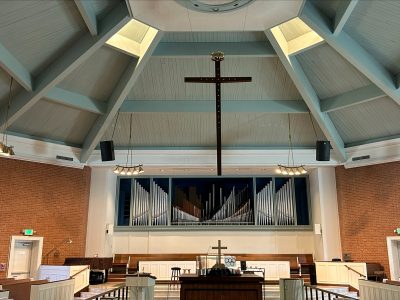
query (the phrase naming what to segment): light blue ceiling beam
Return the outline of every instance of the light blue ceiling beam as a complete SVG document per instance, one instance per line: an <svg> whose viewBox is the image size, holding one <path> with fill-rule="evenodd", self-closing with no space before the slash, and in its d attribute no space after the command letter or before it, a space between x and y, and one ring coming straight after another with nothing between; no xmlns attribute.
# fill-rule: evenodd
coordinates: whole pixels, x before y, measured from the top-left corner
<svg viewBox="0 0 400 300"><path fill-rule="evenodd" d="M366 102L384 97L386 94L380 89L372 84L367 86L341 94L340 95L324 99L321 99L321 112L330 112Z"/></svg>
<svg viewBox="0 0 400 300"><path fill-rule="evenodd" d="M184 100L125 100L120 108L120 112L139 112L143 113L158 112L215 112L215 100L211 101L207 100L194 100L190 101ZM222 112L245 112L280 113L308 113L307 105L301 100L222 100Z"/></svg>
<svg viewBox="0 0 400 300"><path fill-rule="evenodd" d="M74 0L77 7L92 36L96 36L98 32L97 25L97 18L96 13L92 6L90 1L88 0Z"/></svg>
<svg viewBox="0 0 400 300"><path fill-rule="evenodd" d="M150 58L155 48L161 39L162 33L158 31L148 48L145 54L140 59L132 58L130 63L125 70L113 91L107 103L107 108L106 113L98 117L94 125L91 129L86 137L81 151L80 160L83 163L87 161L89 157L100 141L108 127L110 126L112 121L138 78L144 67Z"/></svg>
<svg viewBox="0 0 400 300"><path fill-rule="evenodd" d="M46 94L45 98L58 103L68 106L80 109L81 110L91 112L97 114L103 114L106 112L107 106L105 102L102 102L80 94L66 90L61 88L56 87L52 89Z"/></svg>
<svg viewBox="0 0 400 300"><path fill-rule="evenodd" d="M265 57L276 57L276 53L268 41L262 42L160 42L153 54L153 56L169 57L190 56L209 56L211 52L218 51L222 51L225 55L234 56L242 56Z"/></svg>
<svg viewBox="0 0 400 300"><path fill-rule="evenodd" d="M306 76L300 64L296 58L287 56L281 48L271 30L266 30L265 33L275 50L277 54L288 73L308 107L311 113L325 135L330 142L334 151L335 151L339 160L346 161L347 157L344 147L344 143L341 137L335 127L328 114L321 111L320 105L320 101L310 82Z"/></svg>
<svg viewBox="0 0 400 300"><path fill-rule="evenodd" d="M10 111L8 124L10 125L31 108L53 88L70 74L96 51L113 35L121 29L124 25L128 23L130 19L125 3L121 2L107 15L99 23L99 32L97 36L93 37L88 33L84 34L76 43L63 52L63 54L55 61L41 74L35 80L35 88L33 92L23 91L16 95L13 100ZM0 126L4 125L4 120L2 120Z"/></svg>
<svg viewBox="0 0 400 300"><path fill-rule="evenodd" d="M28 91L32 91L33 87L31 74L1 43L0 46L0 67L2 68L22 86Z"/></svg>
<svg viewBox="0 0 400 300"><path fill-rule="evenodd" d="M392 75L370 54L344 31L342 31L336 36L331 32L329 20L324 16L307 0L300 17L307 25L321 36L327 43L347 60L370 80L397 103L400 104L400 89L397 88L395 81Z"/></svg>
<svg viewBox="0 0 400 300"><path fill-rule="evenodd" d="M343 0L342 2L341 0L335 16L334 23L334 35L338 35L343 29L346 23L357 4L359 0Z"/></svg>

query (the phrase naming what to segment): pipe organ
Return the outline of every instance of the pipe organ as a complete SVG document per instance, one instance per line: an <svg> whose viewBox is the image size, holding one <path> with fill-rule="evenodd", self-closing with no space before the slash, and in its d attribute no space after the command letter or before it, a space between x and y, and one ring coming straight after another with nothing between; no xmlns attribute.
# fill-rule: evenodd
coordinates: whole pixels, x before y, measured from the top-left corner
<svg viewBox="0 0 400 300"><path fill-rule="evenodd" d="M151 203L152 205L152 225L167 225L168 221L169 197L168 193L163 190L163 188L162 188L153 181L152 182L152 199Z"/></svg>
<svg viewBox="0 0 400 300"><path fill-rule="evenodd" d="M222 225L293 226L311 226L309 211L308 177L280 177L230 178L141 178L131 178L121 177L120 192L117 217L125 222L118 222L118 226L154 226L203 226Z"/></svg>
<svg viewBox="0 0 400 300"><path fill-rule="evenodd" d="M132 216L133 222L131 223L135 226L136 225L142 226L144 225L148 225L148 221L150 201L150 194L138 181L134 180L134 185L133 208Z"/></svg>
<svg viewBox="0 0 400 300"><path fill-rule="evenodd" d="M258 206L258 224L261 225L274 225L275 223L275 215L274 211L275 207L274 202L274 198L275 194L273 188L273 183L271 180L261 191L257 193L256 198L256 199Z"/></svg>
<svg viewBox="0 0 400 300"><path fill-rule="evenodd" d="M291 177L275 194L276 199L277 213L277 225L294 225L294 219L295 221L294 212L293 186L293 180Z"/></svg>

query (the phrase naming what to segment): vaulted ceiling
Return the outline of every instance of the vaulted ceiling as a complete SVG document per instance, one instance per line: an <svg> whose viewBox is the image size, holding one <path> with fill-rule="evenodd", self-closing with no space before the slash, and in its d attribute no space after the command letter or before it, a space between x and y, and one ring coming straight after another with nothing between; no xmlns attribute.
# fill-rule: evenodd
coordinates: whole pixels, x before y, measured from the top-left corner
<svg viewBox="0 0 400 300"><path fill-rule="evenodd" d="M400 126L400 2L383 0L285 1L270 1L256 0L238 11L219 14L194 12L172 0L141 1L89 0L62 1L22 0L1 0L0 5L0 124L4 126L11 77L14 78L8 128L10 138L21 141L40 141L49 147L56 145L72 148L80 163L92 162L100 140L113 138L116 149L121 149L121 156L129 146L129 116L133 113L133 147L139 151L188 150L215 149L215 97L213 84L184 84L184 76L214 76L214 65L208 54L216 49L225 52L225 59L222 63L222 76L252 76L252 83L229 84L222 87L222 145L225 150L288 151L288 113L292 124L291 133L296 151L313 150L316 139L330 139L333 149L334 164L350 162L356 148L365 154L368 147L381 147L383 141L395 148L383 161L398 159ZM47 155L48 150L35 151L32 145L30 151L37 157ZM108 42L117 35L124 47ZM313 44L302 46L313 33ZM176 21L183 12L187 19ZM144 23L130 22L132 17ZM257 9L262 4L265 13Z"/></svg>

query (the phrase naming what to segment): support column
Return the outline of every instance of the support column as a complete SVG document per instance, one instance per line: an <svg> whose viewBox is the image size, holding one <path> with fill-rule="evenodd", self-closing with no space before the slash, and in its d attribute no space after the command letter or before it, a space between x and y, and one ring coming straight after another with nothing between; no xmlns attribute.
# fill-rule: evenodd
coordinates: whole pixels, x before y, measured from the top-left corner
<svg viewBox="0 0 400 300"><path fill-rule="evenodd" d="M113 244L112 234L106 234L106 228L107 224L114 224L115 212L116 184L117 183L116 176L110 168L94 167L92 169L91 186L89 202L89 207L87 231L86 244L86 256L90 257L96 255L100 257L111 257L113 252L112 250Z"/></svg>
<svg viewBox="0 0 400 300"><path fill-rule="evenodd" d="M312 211L314 226L319 223L321 227L321 234L317 234L314 232L315 253L314 254L315 260L329 261L333 258L342 258L339 219L337 197L335 171L335 167L321 167L310 172L310 191L312 203Z"/></svg>

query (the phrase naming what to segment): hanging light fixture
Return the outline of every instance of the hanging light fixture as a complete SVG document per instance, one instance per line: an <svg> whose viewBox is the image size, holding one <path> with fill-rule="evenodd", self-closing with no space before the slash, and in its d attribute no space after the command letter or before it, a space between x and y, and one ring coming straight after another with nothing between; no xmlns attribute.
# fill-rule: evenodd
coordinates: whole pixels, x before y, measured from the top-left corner
<svg viewBox="0 0 400 300"><path fill-rule="evenodd" d="M133 114L131 112L130 119L130 125L129 142L127 156L125 165L116 165L113 171L116 174L127 176L142 174L144 171L143 166L142 164L136 165L133 164L133 147L131 143L132 139L132 116Z"/></svg>
<svg viewBox="0 0 400 300"><path fill-rule="evenodd" d="M304 165L295 165L294 159L294 155L292 146L291 129L290 114L288 114L288 128L289 136L288 134L289 141L288 162L286 166L284 165L278 165L278 168L276 169L276 173L284 175L291 175L289 176L297 175L306 174L307 170L305 169Z"/></svg>
<svg viewBox="0 0 400 300"><path fill-rule="evenodd" d="M4 128L2 140L0 143L0 155L5 156L11 156L15 155L13 148L13 146L8 145L7 137L8 137L7 133L8 123L8 117L11 104L12 96L12 91L13 77L11 77L9 90L9 94L7 107L4 125Z"/></svg>

